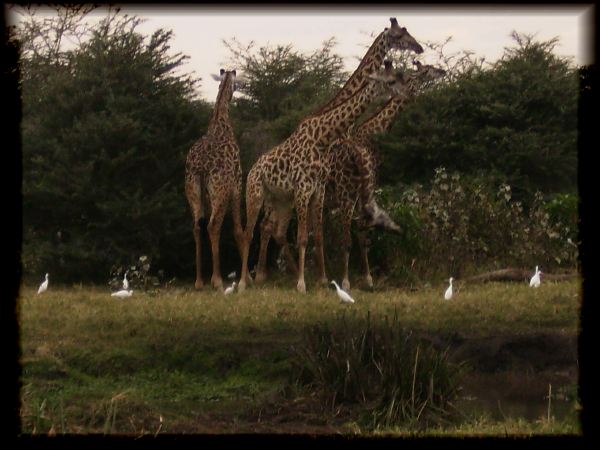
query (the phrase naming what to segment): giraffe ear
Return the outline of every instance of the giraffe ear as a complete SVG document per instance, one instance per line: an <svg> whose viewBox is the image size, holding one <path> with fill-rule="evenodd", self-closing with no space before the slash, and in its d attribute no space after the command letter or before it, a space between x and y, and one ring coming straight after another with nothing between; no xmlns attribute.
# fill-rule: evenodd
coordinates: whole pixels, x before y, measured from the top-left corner
<svg viewBox="0 0 600 450"><path fill-rule="evenodd" d="M214 74L210 74L213 79L217 81L221 81L221 76Z"/></svg>

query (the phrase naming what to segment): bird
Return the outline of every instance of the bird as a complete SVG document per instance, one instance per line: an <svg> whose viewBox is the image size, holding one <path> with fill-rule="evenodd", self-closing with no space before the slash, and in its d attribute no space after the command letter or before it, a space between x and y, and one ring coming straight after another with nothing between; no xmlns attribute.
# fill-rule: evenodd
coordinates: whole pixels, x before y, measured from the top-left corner
<svg viewBox="0 0 600 450"><path fill-rule="evenodd" d="M47 272L45 275L45 281L41 283L38 289L37 294L40 294L46 291L48 287L49 279L49 275Z"/></svg>
<svg viewBox="0 0 600 450"><path fill-rule="evenodd" d="M445 290L444 298L445 300L449 300L452 298L453 294L453 286L452 288L453 277L450 277L449 280L449 285L446 291Z"/></svg>
<svg viewBox="0 0 600 450"><path fill-rule="evenodd" d="M123 290L128 290L129 288L129 281L127 279L127 272L125 272L123 282Z"/></svg>
<svg viewBox="0 0 600 450"><path fill-rule="evenodd" d="M541 283L540 274L542 274L537 265L535 269L535 274L531 277L529 285L531 287L535 287L535 288L539 287Z"/></svg>
<svg viewBox="0 0 600 450"><path fill-rule="evenodd" d="M227 276L227 278L230 280L236 279L235 278L237 274L236 271L234 271L230 273Z"/></svg>
<svg viewBox="0 0 600 450"><path fill-rule="evenodd" d="M341 301L340 303L355 303L355 300L347 293L339 287L337 283L334 280L330 282L336 287L337 294Z"/></svg>
<svg viewBox="0 0 600 450"><path fill-rule="evenodd" d="M115 297L122 298L131 297L133 293L133 290L127 290L123 289L113 293L110 295Z"/></svg>
<svg viewBox="0 0 600 450"><path fill-rule="evenodd" d="M236 284L236 282L234 281L231 286L225 289L224 294L224 295L228 295L234 292Z"/></svg>

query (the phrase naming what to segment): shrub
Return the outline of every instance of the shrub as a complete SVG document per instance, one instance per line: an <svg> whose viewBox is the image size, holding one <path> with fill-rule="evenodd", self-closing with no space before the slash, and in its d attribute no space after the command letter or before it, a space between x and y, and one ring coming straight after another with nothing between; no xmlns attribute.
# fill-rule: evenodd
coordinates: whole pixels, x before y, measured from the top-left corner
<svg viewBox="0 0 600 450"><path fill-rule="evenodd" d="M548 203L538 191L528 206L513 198L511 187L505 183L495 188L491 183L478 178L464 178L457 172L450 174L443 168L437 168L429 190L419 186L384 188L377 193L379 202L405 231L403 238L380 233L373 238L371 255L374 265L391 268L388 275L397 282L404 283L435 278L457 277L482 270L516 266L525 267L541 266L547 270L576 266L577 250L573 241L577 228L576 196L558 196Z"/></svg>
<svg viewBox="0 0 600 450"><path fill-rule="evenodd" d="M387 427L400 424L418 426L435 423L450 419L453 412L452 401L457 395L464 366L448 362L447 351L438 351L427 342L420 340L402 326L396 313L390 320L386 315L383 321L372 321L369 313L366 318L348 317L344 314L333 323L319 323L306 328L300 345L294 349L293 372L298 374L294 382L316 390L326 407L358 405L365 412L362 420L367 427Z"/></svg>

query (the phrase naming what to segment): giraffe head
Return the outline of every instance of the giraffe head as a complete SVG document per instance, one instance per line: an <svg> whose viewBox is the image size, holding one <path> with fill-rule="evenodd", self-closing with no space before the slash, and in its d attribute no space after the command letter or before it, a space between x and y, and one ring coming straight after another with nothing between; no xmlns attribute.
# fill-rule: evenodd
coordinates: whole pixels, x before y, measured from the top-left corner
<svg viewBox="0 0 600 450"><path fill-rule="evenodd" d="M415 76L424 81L432 81L443 77L446 73L446 71L440 68L430 65L425 65L417 60L413 60L413 65L416 65Z"/></svg>
<svg viewBox="0 0 600 450"><path fill-rule="evenodd" d="M241 85L242 80L236 77L236 70L227 71L223 69L220 69L220 75L212 74L211 75L216 81L220 81L219 92L223 91L225 95L228 95L227 100L230 101L233 95L234 91L238 90Z"/></svg>
<svg viewBox="0 0 600 450"><path fill-rule="evenodd" d="M416 60L413 60L413 64L417 70L409 71L404 75L408 85L410 85L410 89L415 92L430 84L434 81L443 77L446 75L446 71L432 65L426 65Z"/></svg>
<svg viewBox="0 0 600 450"><path fill-rule="evenodd" d="M401 71L394 69L391 61L385 59L384 64L384 68L375 71L367 75L367 80L371 82L378 82L388 93L390 92L395 95L398 95L403 92L406 81Z"/></svg>
<svg viewBox="0 0 600 450"><path fill-rule="evenodd" d="M390 28L386 30L389 48L401 50L411 50L418 54L423 53L423 47L410 35L405 27L400 27L396 18L390 18L391 24Z"/></svg>

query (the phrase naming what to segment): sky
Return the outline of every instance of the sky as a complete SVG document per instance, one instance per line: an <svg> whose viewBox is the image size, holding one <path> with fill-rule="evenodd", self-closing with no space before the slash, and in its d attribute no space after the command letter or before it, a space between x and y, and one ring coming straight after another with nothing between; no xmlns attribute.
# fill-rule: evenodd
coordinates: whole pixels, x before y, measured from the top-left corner
<svg viewBox="0 0 600 450"><path fill-rule="evenodd" d="M353 4L290 6L277 5L261 6L229 5L222 7L195 5L141 5L129 4L120 6L122 12L146 19L136 30L148 35L159 28L173 30L172 53L180 52L190 57L181 69L201 78L198 95L208 101L215 101L219 84L209 74L219 72L219 68L236 69L227 65L230 53L221 40L235 38L243 44L255 41L255 47L293 44L294 49L309 54L321 47L323 42L332 37L337 38L334 52L343 57L345 68L349 73L353 72L375 36L390 24L389 18L394 17L422 44L429 42L441 43L451 36L452 40L443 48L446 55L468 50L490 63L501 57L505 48L513 46L514 42L510 36L512 31L534 35L538 40L560 39L555 51L558 55L572 58L576 65L593 63L593 4L565 5L552 4L523 7L514 4L505 6L495 5L397 5L391 4L364 6ZM435 53L426 50L419 58L423 63L435 63Z"/></svg>

